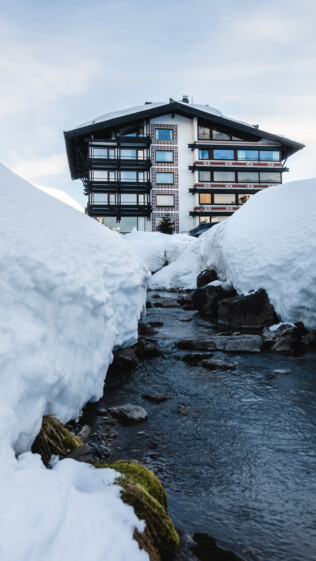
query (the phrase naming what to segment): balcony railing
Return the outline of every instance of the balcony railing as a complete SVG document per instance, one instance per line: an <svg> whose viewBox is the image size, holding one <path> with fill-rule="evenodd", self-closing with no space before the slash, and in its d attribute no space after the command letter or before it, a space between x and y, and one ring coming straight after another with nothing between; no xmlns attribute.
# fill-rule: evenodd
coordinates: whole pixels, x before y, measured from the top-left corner
<svg viewBox="0 0 316 561"><path fill-rule="evenodd" d="M145 216L150 217L151 209L151 204L144 204L140 205L136 204L124 204L120 205L116 204L110 205L100 203L96 204L91 203L87 207L87 213L91 216L114 216L118 218L125 216Z"/></svg>

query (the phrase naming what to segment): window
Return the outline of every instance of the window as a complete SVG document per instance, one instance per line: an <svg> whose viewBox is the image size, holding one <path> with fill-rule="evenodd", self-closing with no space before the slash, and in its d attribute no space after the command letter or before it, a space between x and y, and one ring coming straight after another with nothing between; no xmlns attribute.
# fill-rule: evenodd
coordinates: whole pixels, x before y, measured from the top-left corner
<svg viewBox="0 0 316 561"><path fill-rule="evenodd" d="M135 193L122 193L121 196L121 204L128 205L137 205L137 194Z"/></svg>
<svg viewBox="0 0 316 561"><path fill-rule="evenodd" d="M211 171L199 171L198 174L198 178L200 182L210 182L211 180Z"/></svg>
<svg viewBox="0 0 316 561"><path fill-rule="evenodd" d="M120 157L121 159L136 160L137 156L137 152L136 149L127 149L123 148L125 149L120 149Z"/></svg>
<svg viewBox="0 0 316 561"><path fill-rule="evenodd" d="M174 207L174 195L157 194L156 201L156 206L173 207Z"/></svg>
<svg viewBox="0 0 316 561"><path fill-rule="evenodd" d="M260 179L261 183L268 183L272 182L275 183L280 183L281 181L281 173L279 172L260 172Z"/></svg>
<svg viewBox="0 0 316 561"><path fill-rule="evenodd" d="M121 181L124 182L136 182L137 180L137 172L135 171L121 171Z"/></svg>
<svg viewBox="0 0 316 561"><path fill-rule="evenodd" d="M237 159L243 161L247 160L248 161L258 161L259 159L258 151L256 150L238 150L237 155Z"/></svg>
<svg viewBox="0 0 316 561"><path fill-rule="evenodd" d="M108 202L109 205L116 205L117 203L116 197L116 193L109 193L109 197Z"/></svg>
<svg viewBox="0 0 316 561"><path fill-rule="evenodd" d="M234 150L220 150L216 149L215 151L214 149L214 159L225 160L233 160L234 158Z"/></svg>
<svg viewBox="0 0 316 561"><path fill-rule="evenodd" d="M102 221L103 221L104 225L112 229L117 231L126 233L131 231L136 228L136 229L141 231L145 231L145 217L121 217L121 221L117 223L116 217L103 217Z"/></svg>
<svg viewBox="0 0 316 561"><path fill-rule="evenodd" d="M201 126L199 126L198 129L198 139L205 140L207 140L211 138L211 131L209 127Z"/></svg>
<svg viewBox="0 0 316 561"><path fill-rule="evenodd" d="M214 204L226 204L230 205L231 204L235 204L236 202L235 194L229 193L215 193L214 196Z"/></svg>
<svg viewBox="0 0 316 561"><path fill-rule="evenodd" d="M100 204L100 203L104 204L108 204L108 194L104 193L92 193L92 203L95 204Z"/></svg>
<svg viewBox="0 0 316 561"><path fill-rule="evenodd" d="M217 130L213 130L212 133L212 138L215 140L230 140L230 136L227 134L223 132Z"/></svg>
<svg viewBox="0 0 316 561"><path fill-rule="evenodd" d="M199 204L203 205L204 204L211 204L211 194L205 193L200 193L199 198Z"/></svg>
<svg viewBox="0 0 316 561"><path fill-rule="evenodd" d="M238 204L241 205L239 204L244 204L248 200L250 199L252 195L250 194L238 194Z"/></svg>
<svg viewBox="0 0 316 561"><path fill-rule="evenodd" d="M235 172L231 171L214 171L213 178L214 176L214 181L219 182L235 182Z"/></svg>
<svg viewBox="0 0 316 561"><path fill-rule="evenodd" d="M199 159L202 160L207 159L205 160L209 159L209 151L207 150L199 150Z"/></svg>
<svg viewBox="0 0 316 561"><path fill-rule="evenodd" d="M242 183L258 183L259 181L259 173L257 172L248 172L244 171L246 172L238 172L238 181Z"/></svg>
<svg viewBox="0 0 316 561"><path fill-rule="evenodd" d="M145 195L146 194L138 194L138 203L139 205L143 205L146 204Z"/></svg>
<svg viewBox="0 0 316 561"><path fill-rule="evenodd" d="M220 215L216 216L212 216L211 218L211 222L214 223L221 222L227 219L229 217L227 216L223 216Z"/></svg>
<svg viewBox="0 0 316 561"><path fill-rule="evenodd" d="M155 154L156 162L173 162L174 160L174 154L173 150L156 150Z"/></svg>
<svg viewBox="0 0 316 561"><path fill-rule="evenodd" d="M114 159L115 157L115 150L114 148L104 147L92 147L91 152L92 157L95 158L110 159Z"/></svg>
<svg viewBox="0 0 316 561"><path fill-rule="evenodd" d="M173 184L174 182L174 175L173 173L163 172L157 172L156 175L156 183L159 184Z"/></svg>
<svg viewBox="0 0 316 561"><path fill-rule="evenodd" d="M116 173L115 171L103 170L92 170L92 180L95 181L100 181L107 182L116 181Z"/></svg>
<svg viewBox="0 0 316 561"><path fill-rule="evenodd" d="M155 139L158 140L172 141L173 139L173 129L156 128L155 131Z"/></svg>
<svg viewBox="0 0 316 561"><path fill-rule="evenodd" d="M199 224L211 223L210 222L210 217L208 216L203 216L199 218Z"/></svg>
<svg viewBox="0 0 316 561"><path fill-rule="evenodd" d="M260 160L263 161L280 161L280 152L278 151L260 151Z"/></svg>

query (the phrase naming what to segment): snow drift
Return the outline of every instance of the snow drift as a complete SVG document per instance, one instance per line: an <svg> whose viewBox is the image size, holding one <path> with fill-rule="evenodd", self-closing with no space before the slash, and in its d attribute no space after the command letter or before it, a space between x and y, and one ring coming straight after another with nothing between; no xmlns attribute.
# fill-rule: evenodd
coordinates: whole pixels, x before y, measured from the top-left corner
<svg viewBox="0 0 316 561"><path fill-rule="evenodd" d="M198 273L197 256L193 249L199 246L198 240L186 234L179 234L169 235L158 232L151 233L134 231L130 234L126 234L125 239L127 242L139 255L154 274L151 279L149 285L151 289L160 288L169 289L174 286L184 288L190 288L195 281ZM181 257L181 264L178 271L178 258ZM188 260L184 259L187 255Z"/></svg>
<svg viewBox="0 0 316 561"><path fill-rule="evenodd" d="M85 402L98 399L102 394L104 380L114 346L130 345L136 340L138 320L145 304L146 285L149 277L148 269L119 234L112 232L95 221L45 194L0 165L0 189L2 193L0 212L0 262L1 268L0 291L0 459L1 480L0 485L0 557L7 560L87 560L87 550L93 559L125 560L132 553L132 559L147 559L132 539L134 527L143 528L131 509L120 501L118 488L112 486L115 475L111 470L98 471L70 460L57 463L54 470L46 470L38 457L27 452L40 428L43 414L53 414L63 422L78 416ZM26 452L16 460L15 453ZM117 535L117 549L113 545Z"/></svg>
<svg viewBox="0 0 316 561"><path fill-rule="evenodd" d="M308 328L316 328L316 179L310 179L274 186L255 195L233 215L225 221L215 226L198 238L197 244L185 245L182 253L176 260L153 276L150 285L156 288L196 288L196 274L209 266L215 268L222 280L231 282L239 293L246 293L252 290L262 288L266 290L277 313L283 321L290 322L302 321Z"/></svg>

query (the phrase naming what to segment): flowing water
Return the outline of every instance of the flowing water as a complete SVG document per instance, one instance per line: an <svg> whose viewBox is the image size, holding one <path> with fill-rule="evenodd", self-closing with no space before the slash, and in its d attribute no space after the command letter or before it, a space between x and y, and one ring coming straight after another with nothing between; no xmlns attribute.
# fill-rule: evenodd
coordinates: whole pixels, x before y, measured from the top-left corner
<svg viewBox="0 0 316 561"><path fill-rule="evenodd" d="M195 313L178 308L163 309L149 308L145 322L161 320L165 323L154 337L163 352L162 356L142 362L134 372L127 376L108 379L101 405L105 407L129 402L144 406L149 414L149 421L136 426L120 427L118 437L113 443L113 453L111 459L132 458L142 462L158 474L168 493L170 514L176 526L184 530L208 532L224 546L235 551L245 560L278 561L311 561L316 559L315 472L316 377L315 372L316 355L311 353L298 356L281 356L272 352L258 355L241 354L228 357L239 364L234 371L208 371L200 366L187 364L178 358L186 353L176 349L175 344L179 339L203 337L212 332L212 327ZM162 404L153 404L141 398L144 393L162 393L173 397ZM274 375L274 369L291 369L291 374ZM191 413L185 416L178 412L181 404ZM216 353L216 358L224 358L223 353ZM189 318L193 321L180 321Z"/></svg>

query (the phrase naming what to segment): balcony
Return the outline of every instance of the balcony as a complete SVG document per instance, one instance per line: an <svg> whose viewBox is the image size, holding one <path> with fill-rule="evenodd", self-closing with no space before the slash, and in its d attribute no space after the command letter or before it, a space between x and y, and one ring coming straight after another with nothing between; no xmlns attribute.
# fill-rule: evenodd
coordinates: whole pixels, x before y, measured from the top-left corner
<svg viewBox="0 0 316 561"><path fill-rule="evenodd" d="M113 216L120 220L120 217L139 216L144 216L150 218L151 211L152 209L150 204L141 204L143 205L135 204L124 204L120 205L116 204L111 205L105 204L92 204L87 205L87 213L91 216Z"/></svg>
<svg viewBox="0 0 316 561"><path fill-rule="evenodd" d="M95 180L87 182L86 192L124 192L129 193L127 192L149 193L152 187L151 181L126 182L118 181Z"/></svg>
<svg viewBox="0 0 316 561"><path fill-rule="evenodd" d="M150 158L138 159L127 159L118 157L110 158L91 156L89 159L91 169L102 169L106 168L108 170L149 170L152 164Z"/></svg>

